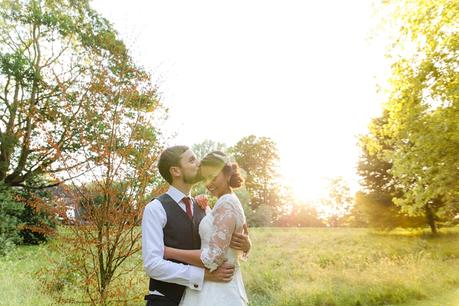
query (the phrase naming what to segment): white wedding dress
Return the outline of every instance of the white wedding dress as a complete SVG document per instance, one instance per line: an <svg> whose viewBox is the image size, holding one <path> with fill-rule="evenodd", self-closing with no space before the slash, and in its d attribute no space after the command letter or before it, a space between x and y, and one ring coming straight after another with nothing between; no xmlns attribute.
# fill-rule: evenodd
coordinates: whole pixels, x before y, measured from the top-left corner
<svg viewBox="0 0 459 306"><path fill-rule="evenodd" d="M218 268L225 260L235 265L235 272L231 281L227 283L205 281L200 291L194 290L187 288L181 301L180 306L209 306L213 305L226 306L232 306L247 305L248 301L244 286L240 269L239 262L242 256L242 251L238 251L229 247L233 232L242 232L246 221L243 209L239 200L235 194L231 193L220 197L214 207L202 220L199 227L199 232L201 239L201 259L206 267L212 271Z"/></svg>

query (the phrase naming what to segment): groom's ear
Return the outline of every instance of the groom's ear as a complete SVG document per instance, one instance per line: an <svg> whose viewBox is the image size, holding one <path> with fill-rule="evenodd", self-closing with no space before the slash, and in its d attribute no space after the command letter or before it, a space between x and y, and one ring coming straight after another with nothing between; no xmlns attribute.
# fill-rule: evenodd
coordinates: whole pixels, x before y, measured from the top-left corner
<svg viewBox="0 0 459 306"><path fill-rule="evenodd" d="M169 171L172 177L176 177L181 175L181 169L179 167L173 166L171 167L170 167Z"/></svg>

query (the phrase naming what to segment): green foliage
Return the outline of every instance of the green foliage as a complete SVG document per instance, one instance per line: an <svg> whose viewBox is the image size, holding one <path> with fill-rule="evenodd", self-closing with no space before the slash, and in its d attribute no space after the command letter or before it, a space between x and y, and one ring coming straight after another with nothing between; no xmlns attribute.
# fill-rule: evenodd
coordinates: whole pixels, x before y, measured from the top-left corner
<svg viewBox="0 0 459 306"><path fill-rule="evenodd" d="M48 189L40 189L36 190L21 188L17 190L18 199L24 204L24 209L20 217L20 219L23 225L20 234L22 238L22 243L27 244L37 244L49 241L53 236L57 227L58 222L56 218L57 211L53 206L50 193ZM34 177L35 182L27 182L32 185L43 185L48 182L42 177Z"/></svg>
<svg viewBox="0 0 459 306"><path fill-rule="evenodd" d="M206 140L201 143L192 145L192 149L200 160L208 153L212 151L217 150L225 152L234 158L242 170L241 172L245 179L244 187L235 191L240 199L243 205L249 226L269 226L276 220L280 212L282 204L287 202L289 198L280 183L279 176L277 171L278 155L276 145L270 138L251 135L243 138L235 145L228 149L225 144L210 140ZM202 182L195 185L191 192L196 195L206 193L206 188ZM209 196L209 200L211 206L216 202L216 198Z"/></svg>
<svg viewBox="0 0 459 306"><path fill-rule="evenodd" d="M377 117L372 119L369 125L369 133L360 137L359 144L362 152L359 161L357 170L359 175L363 178L362 183L368 193L373 193L384 194L389 197L394 196L401 192L397 187L397 182L391 172L393 162L386 157L394 150L391 138L384 134L384 127L388 122L388 113L386 110L381 117Z"/></svg>
<svg viewBox="0 0 459 306"><path fill-rule="evenodd" d="M86 251L78 260L66 256L66 264L85 277L79 284L93 303L105 303L120 296L119 286L113 287L125 267L121 266L126 259L141 250L136 243L140 238L140 234L132 234L140 218L145 196L155 187L156 160L161 149L158 140L159 130L152 125L152 113L161 107L157 94L157 88L152 82L149 74L134 63L111 23L91 8L88 1L58 0L49 1L41 0L20 1L6 0L0 3L0 111L2 115L0 126L0 180L9 186L24 187L21 199L27 206L23 215L27 222L24 227L23 238L30 243L37 243L47 237L52 228L52 214L47 214L46 195L29 190L41 190L65 179L81 178L83 173L98 187L88 191L78 180L72 180L78 195L85 198L87 224L75 224L72 228L76 236L63 252ZM53 182L37 180L43 175L53 178Z"/></svg>
<svg viewBox="0 0 459 306"><path fill-rule="evenodd" d="M336 226L341 225L340 222L345 216L349 214L352 207L353 199L350 194L350 190L349 186L345 180L341 177L337 177L329 180L328 191L328 195L320 201L322 210L319 213L321 218L325 221L328 226Z"/></svg>
<svg viewBox="0 0 459 306"><path fill-rule="evenodd" d="M383 128L388 122L388 112L384 111L382 116L372 119L369 128L369 133L360 137L359 142L362 151L357 169L359 174L362 178L361 183L365 187L363 191L357 193L352 211L353 218L351 224L362 226L363 225L383 229L391 229L397 227L416 227L421 226L427 222L420 217L411 217L401 211L401 208L393 203L393 198L403 195L403 185L399 183L397 178L391 172L393 164L389 157L395 149L391 138L384 134Z"/></svg>
<svg viewBox="0 0 459 306"><path fill-rule="evenodd" d="M459 2L446 0L436 1L422 1L406 0L388 2L389 7L393 8L389 21L400 25L399 36L390 51L393 60L389 99L385 105L388 115L382 130L391 141L392 150L387 153L386 160L393 162L391 172L403 190L403 194L397 196L394 202L411 215L425 215L434 233L436 230L435 221L442 219L450 219L458 213L459 157L459 78L458 64L459 52Z"/></svg>
<svg viewBox="0 0 459 306"><path fill-rule="evenodd" d="M359 205L373 205L375 214L383 208L385 216L393 215L394 222L390 222L388 218L384 218L389 226L398 223L407 214L414 217L423 216L433 232L437 231L437 221L451 221L458 212L459 195L458 191L459 181L459 117L459 72L458 68L459 48L459 2L444 0L434 1L398 0L396 1L384 1L382 12L390 12L385 21L399 34L387 54L393 61L388 91L389 95L381 117L372 120L369 134L360 138L363 155L359 165L359 174L363 176L367 194L361 197Z"/></svg>
<svg viewBox="0 0 459 306"><path fill-rule="evenodd" d="M24 209L24 204L16 202L15 198L15 193L9 187L4 185L5 184L0 183L0 255L4 255L12 249L17 244L21 243L22 239L20 233L22 223L20 218L23 213Z"/></svg>
<svg viewBox="0 0 459 306"><path fill-rule="evenodd" d="M324 227L325 225L324 221L320 219L319 215L316 208L313 204L302 202L296 201L288 204L292 206L288 210L283 212L276 222L276 226L291 227Z"/></svg>
<svg viewBox="0 0 459 306"><path fill-rule="evenodd" d="M54 232L57 225L57 222L54 215L46 208L32 206L30 205L25 205L24 210L20 217L23 224L23 227L20 232L20 236L22 237L22 243L27 244L37 244L48 241L52 237Z"/></svg>
<svg viewBox="0 0 459 306"><path fill-rule="evenodd" d="M277 148L275 142L271 139L267 137L258 137L251 135L243 138L229 150L234 157L241 168L245 171L246 175L245 185L250 195L250 205L254 211L261 205L265 205L270 208L274 218L276 218L283 203L288 201L287 197L280 182L278 170L278 165L279 157Z"/></svg>
<svg viewBox="0 0 459 306"><path fill-rule="evenodd" d="M61 174L70 169L78 169L79 174L88 170L86 162L101 158L90 149L98 145L95 141L100 134L107 140L108 123L106 119L108 111L117 109L120 104L127 108L123 114L118 114L118 120L130 118L128 125L136 121L137 111L152 112L160 105L156 95L156 87L151 84L148 74L133 63L124 44L119 38L111 23L91 8L87 0L80 1L62 0L52 1L36 0L26 1L4 0L0 5L0 98L0 110L2 117L0 128L0 180L11 186L24 186L36 176L44 174ZM137 128L137 135L132 135L133 145L125 147L135 162L144 163L143 155L136 153L135 145L147 138L155 138L158 132L145 124L143 128ZM39 189L46 186L32 186ZM83 155L82 149L87 149Z"/></svg>
<svg viewBox="0 0 459 306"><path fill-rule="evenodd" d="M362 225L387 230L399 227L405 228L416 227L424 227L426 223L425 217L413 217L400 213L400 209L392 201L392 197L383 194L358 192L356 195L355 202L352 212L352 216L359 216L359 220L354 220L354 226L358 221Z"/></svg>
<svg viewBox="0 0 459 306"><path fill-rule="evenodd" d="M226 145L224 143L216 142L212 140L208 139L205 140L200 143L194 144L193 144L191 148L196 155L199 160L202 160L205 156L207 154L213 151L221 151L226 153L228 149Z"/></svg>
<svg viewBox="0 0 459 306"><path fill-rule="evenodd" d="M60 252L78 252L83 255L74 260L67 258L68 265L85 279L78 283L92 303L105 305L111 301L123 298L124 287L116 280L132 268L124 262L141 250L139 243L141 236L137 229L141 219L143 209L147 202L144 197L157 187L157 160L162 148L158 139L159 131L152 124L151 117L159 106L155 89L148 76L142 71L123 64L116 78L108 78L112 72L105 67L100 67L101 71L97 76L93 93L100 108L90 114L97 123L97 132L90 133L79 140L86 145L80 149L85 156L95 156L88 163L92 171L86 174L85 179L91 182L74 183L72 189L75 200L83 210L82 214L84 222L77 222L70 228L74 234L73 238L58 237L67 247ZM68 173L72 178L79 175L78 169L68 169Z"/></svg>
<svg viewBox="0 0 459 306"><path fill-rule="evenodd" d="M248 226L253 227L267 227L271 225L272 225L273 215L273 213L272 208L266 205L261 205L254 209L247 205L245 205L244 208Z"/></svg>
<svg viewBox="0 0 459 306"><path fill-rule="evenodd" d="M2 184L0 186L0 203L2 219L0 223L2 227L2 243L13 244L36 244L47 241L51 238L57 225L55 217L55 211L51 207L48 191L42 190L29 190L22 188L17 188Z"/></svg>

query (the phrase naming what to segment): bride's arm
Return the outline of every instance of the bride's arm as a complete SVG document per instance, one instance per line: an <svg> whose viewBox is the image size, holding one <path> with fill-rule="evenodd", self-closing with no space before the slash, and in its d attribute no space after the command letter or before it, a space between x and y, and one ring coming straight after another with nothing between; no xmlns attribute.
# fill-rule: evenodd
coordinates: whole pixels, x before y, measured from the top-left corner
<svg viewBox="0 0 459 306"><path fill-rule="evenodd" d="M236 210L233 203L229 201L225 201L215 206L212 212L213 218L213 231L210 239L208 248L203 248L200 257L205 267L212 271L218 268L226 260L225 255L226 251L230 245L231 239L236 227Z"/></svg>
<svg viewBox="0 0 459 306"><path fill-rule="evenodd" d="M200 267L205 267L200 257L201 257L201 250L186 250L173 248L169 247L165 247L164 254L165 259L172 259L176 260L192 265Z"/></svg>
<svg viewBox="0 0 459 306"><path fill-rule="evenodd" d="M233 205L232 203L223 202L213 209L213 228L214 230L210 239L208 247L201 250L185 250L166 247L164 255L166 259L173 259L197 266L204 267L212 271L218 268L226 260L225 253L230 244L232 236L236 226L236 216Z"/></svg>

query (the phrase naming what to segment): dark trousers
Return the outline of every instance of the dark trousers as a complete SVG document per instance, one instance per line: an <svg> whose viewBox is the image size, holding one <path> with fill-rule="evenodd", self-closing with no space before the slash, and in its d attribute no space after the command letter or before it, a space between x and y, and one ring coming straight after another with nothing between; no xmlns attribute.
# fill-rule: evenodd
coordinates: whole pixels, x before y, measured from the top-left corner
<svg viewBox="0 0 459 306"><path fill-rule="evenodd" d="M145 300L147 300L146 306L178 306L178 303L171 300L166 297L157 295L150 294L145 296Z"/></svg>

